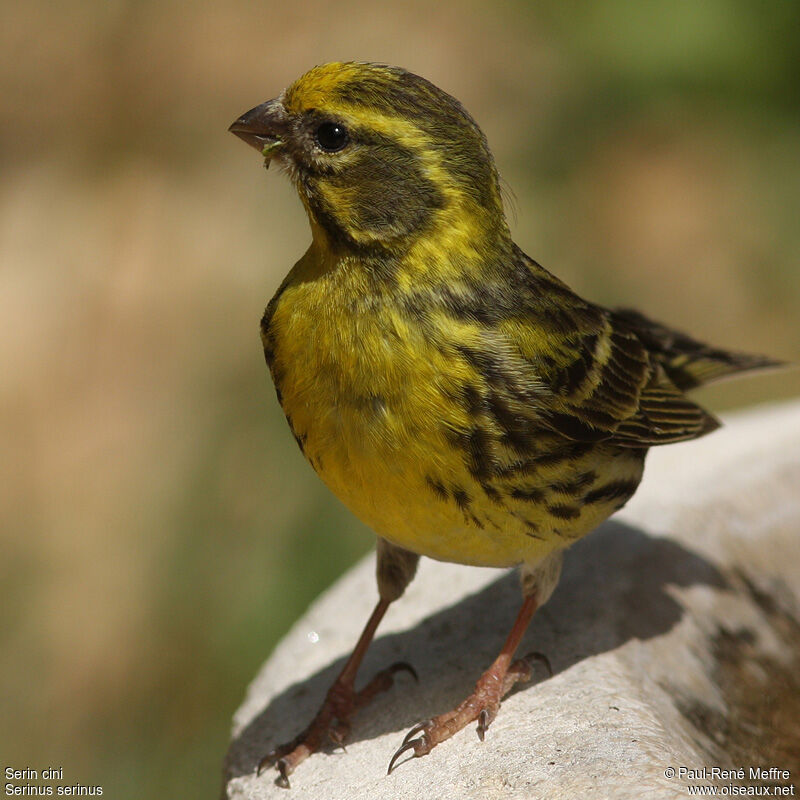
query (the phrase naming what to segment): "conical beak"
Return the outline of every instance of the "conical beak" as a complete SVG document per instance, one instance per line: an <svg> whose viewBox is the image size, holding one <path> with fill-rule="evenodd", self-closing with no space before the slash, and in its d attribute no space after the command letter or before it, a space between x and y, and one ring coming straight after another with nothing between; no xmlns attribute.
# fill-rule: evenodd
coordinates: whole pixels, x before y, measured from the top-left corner
<svg viewBox="0 0 800 800"><path fill-rule="evenodd" d="M273 99L262 104L245 113L229 126L229 130L248 144L259 150L268 161L283 146L288 129L288 122L285 108L279 100Z"/></svg>

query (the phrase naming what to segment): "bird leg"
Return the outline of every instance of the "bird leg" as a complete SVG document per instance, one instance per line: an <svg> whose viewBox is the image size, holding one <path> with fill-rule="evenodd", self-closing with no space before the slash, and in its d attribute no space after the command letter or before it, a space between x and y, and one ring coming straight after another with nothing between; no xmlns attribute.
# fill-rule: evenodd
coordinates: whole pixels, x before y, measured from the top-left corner
<svg viewBox="0 0 800 800"><path fill-rule="evenodd" d="M533 660L540 660L544 662L548 670L552 674L549 663L544 655L533 653L512 663L512 658L538 605L536 593L526 597L513 626L497 658L476 683L474 692L455 709L417 725L408 732L401 746L394 754L390 762L387 774L391 772L400 756L413 749L413 757L420 757L429 753L436 745L450 737L474 720L478 720L477 733L482 741L486 731L496 716L503 698L515 684L530 679Z"/></svg>
<svg viewBox="0 0 800 800"><path fill-rule="evenodd" d="M376 695L387 690L392 686L395 674L400 671L407 671L417 680L416 671L406 662L398 662L376 674L363 689L356 691L354 684L357 671L380 622L390 604L390 600L380 599L374 609L353 651L342 670L329 689L321 707L307 728L291 741L274 749L260 761L256 772L274 764L279 772L278 785L289 789L289 776L300 762L320 748L328 738L341 747L350 730L350 719L356 711L370 702Z"/></svg>
<svg viewBox="0 0 800 800"><path fill-rule="evenodd" d="M379 624L390 604L401 596L414 575L420 556L379 538L377 544L376 574L380 598L364 628L354 649L339 675L331 686L319 711L307 728L290 742L277 748L265 756L258 765L257 771L274 764L279 772L276 784L289 789L289 776L302 761L321 747L327 738L341 747L350 730L350 721L355 712L370 702L375 696L391 687L397 672L406 670L417 681L416 671L406 662L398 662L379 672L359 692L355 690L355 676Z"/></svg>

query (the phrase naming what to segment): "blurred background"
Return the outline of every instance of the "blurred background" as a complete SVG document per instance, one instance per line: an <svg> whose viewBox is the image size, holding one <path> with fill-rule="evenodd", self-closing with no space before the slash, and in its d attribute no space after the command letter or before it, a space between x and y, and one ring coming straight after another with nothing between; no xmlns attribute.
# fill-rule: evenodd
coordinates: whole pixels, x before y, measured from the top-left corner
<svg viewBox="0 0 800 800"><path fill-rule="evenodd" d="M279 410L260 350L257 321L278 283L310 239L304 214L289 184L225 129L240 113L271 97L315 63L349 59L387 61L418 72L462 100L485 130L516 204L512 227L525 250L584 294L605 304L632 305L716 344L800 359L800 47L800 4L788 2L509 2L278 3L154 0L30 0L23 4L4 0L0 36L0 365L0 525L2 529L0 628L0 754L5 767L63 766L69 781L103 785L106 798L216 798L231 715L260 663L309 602L374 543L371 535L332 498L301 457ZM717 411L800 394L798 371L727 383L698 396Z"/></svg>

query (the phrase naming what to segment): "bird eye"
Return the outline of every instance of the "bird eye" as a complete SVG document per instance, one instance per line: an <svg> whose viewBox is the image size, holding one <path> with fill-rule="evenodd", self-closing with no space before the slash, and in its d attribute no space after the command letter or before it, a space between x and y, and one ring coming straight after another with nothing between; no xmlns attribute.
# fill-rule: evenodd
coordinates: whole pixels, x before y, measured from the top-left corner
<svg viewBox="0 0 800 800"><path fill-rule="evenodd" d="M342 124L331 122L324 122L316 129L315 138L317 143L321 149L327 152L337 152L343 149L349 141L349 136L346 128Z"/></svg>

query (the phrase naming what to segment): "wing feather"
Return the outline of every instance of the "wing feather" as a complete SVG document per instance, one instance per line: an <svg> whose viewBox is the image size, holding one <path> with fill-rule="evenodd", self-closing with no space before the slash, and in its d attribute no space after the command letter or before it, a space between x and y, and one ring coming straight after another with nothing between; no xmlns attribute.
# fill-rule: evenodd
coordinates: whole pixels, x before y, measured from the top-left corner
<svg viewBox="0 0 800 800"><path fill-rule="evenodd" d="M536 263L528 260L528 274L525 287L521 293L527 324L510 326L503 331L514 338L517 352L524 353L532 381L549 389L547 397L537 399L538 421L569 439L586 442L607 441L626 447L645 447L696 438L715 429L719 424L713 416L684 396L667 371L627 319L619 319L612 312L584 301ZM533 304L523 302L532 295L547 296L554 292L558 299L558 313L548 314L548 305L540 302Z"/></svg>
<svg viewBox="0 0 800 800"><path fill-rule="evenodd" d="M623 447L642 448L700 437L719 426L716 419L683 395L684 390L721 374L766 365L767 360L712 349L631 311L613 312L584 300L518 249L510 262L499 263L471 283L450 284L436 294L441 311L473 328L473 339L482 343L478 347L452 346L481 376L507 412L493 414L510 441L521 447L543 427L579 444L606 441ZM407 296L408 311L418 316L430 308L430 294L424 292Z"/></svg>

